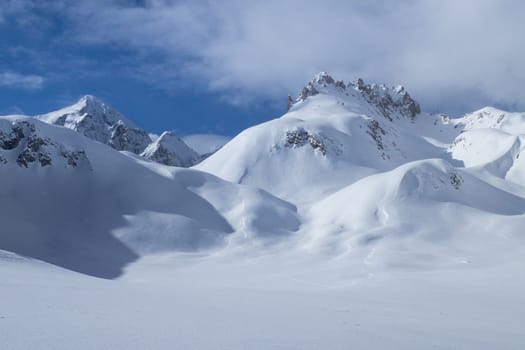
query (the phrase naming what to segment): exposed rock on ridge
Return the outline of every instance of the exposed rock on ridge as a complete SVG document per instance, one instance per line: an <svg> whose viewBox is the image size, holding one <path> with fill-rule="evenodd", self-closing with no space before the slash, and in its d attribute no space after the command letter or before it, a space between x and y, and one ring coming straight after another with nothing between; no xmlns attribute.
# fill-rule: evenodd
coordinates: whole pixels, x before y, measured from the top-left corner
<svg viewBox="0 0 525 350"><path fill-rule="evenodd" d="M397 113L406 117L412 118L421 113L420 105L413 99L403 86L398 86L390 88L384 85L372 84L366 84L361 78L353 82L345 83L342 81L337 81L325 72L321 72L301 90L296 102L304 101L309 97L319 94L321 90L334 89L345 91L349 88L359 92L362 97L371 105L375 107L385 118L392 120L393 115Z"/></svg>
<svg viewBox="0 0 525 350"><path fill-rule="evenodd" d="M89 161L84 150L65 145L54 141L47 137L40 136L37 131L35 125L27 121L16 121L7 127L0 125L0 164L8 164L10 159L20 167L28 168L34 164L43 167L47 167L56 163L57 165L62 164L66 167L74 168L81 165L90 168Z"/></svg>

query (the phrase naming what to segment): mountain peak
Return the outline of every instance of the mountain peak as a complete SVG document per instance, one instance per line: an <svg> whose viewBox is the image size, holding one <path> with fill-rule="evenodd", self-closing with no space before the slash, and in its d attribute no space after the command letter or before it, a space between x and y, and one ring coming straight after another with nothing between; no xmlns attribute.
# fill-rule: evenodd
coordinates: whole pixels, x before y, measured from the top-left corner
<svg viewBox="0 0 525 350"><path fill-rule="evenodd" d="M86 108L91 110L96 109L100 110L107 109L113 109L104 102L104 101L97 97L93 95L84 95L72 106L76 106L81 109L85 109Z"/></svg>
<svg viewBox="0 0 525 350"><path fill-rule="evenodd" d="M318 84L334 84L335 82L335 80L326 72L322 71L315 75L313 81L314 82Z"/></svg>
<svg viewBox="0 0 525 350"><path fill-rule="evenodd" d="M87 94L80 98L78 102L81 103L91 103L104 104L102 100L99 98L93 95Z"/></svg>
<svg viewBox="0 0 525 350"><path fill-rule="evenodd" d="M200 156L192 149L172 131L165 131L152 143L142 152L141 156L159 163L171 166L188 167L193 165L200 160Z"/></svg>
<svg viewBox="0 0 525 350"><path fill-rule="evenodd" d="M136 127L134 124L115 109L107 104L101 99L93 95L85 95L79 99L78 102L69 107L64 108L76 111L80 115L89 115L95 118L101 118L108 124L114 124L120 121L126 125L130 127Z"/></svg>
<svg viewBox="0 0 525 350"><path fill-rule="evenodd" d="M105 103L99 98L92 95L85 95L72 105L53 112L35 117L47 123L62 126L76 131L93 140L107 144L115 149L129 151L137 154L143 151L151 141L147 133L138 127L119 112Z"/></svg>
<svg viewBox="0 0 525 350"><path fill-rule="evenodd" d="M383 84L367 84L361 77L352 82L346 83L341 80L336 80L326 72L323 71L315 75L313 79L303 88L295 102L301 102L308 98L319 94L332 95L336 96L344 104L344 100L355 99L355 94L350 94L348 90L350 89L358 92L361 97L369 104L378 109L381 114L388 119L392 119L392 115L397 114L407 117L414 118L417 114L421 113L421 109L419 105L410 95L403 85L398 85L390 88Z"/></svg>
<svg viewBox="0 0 525 350"><path fill-rule="evenodd" d="M311 82L313 84L315 84L321 86L325 88L331 85L344 90L348 86L341 80L337 80L337 81L330 75L326 72L322 71L315 75Z"/></svg>
<svg viewBox="0 0 525 350"><path fill-rule="evenodd" d="M71 105L52 112L37 116L37 118L49 123L65 126L69 122L73 121L78 122L87 118L97 120L101 123L111 126L121 120L126 126L137 128L134 124L115 109L107 104L99 98L93 95L84 95L75 103Z"/></svg>

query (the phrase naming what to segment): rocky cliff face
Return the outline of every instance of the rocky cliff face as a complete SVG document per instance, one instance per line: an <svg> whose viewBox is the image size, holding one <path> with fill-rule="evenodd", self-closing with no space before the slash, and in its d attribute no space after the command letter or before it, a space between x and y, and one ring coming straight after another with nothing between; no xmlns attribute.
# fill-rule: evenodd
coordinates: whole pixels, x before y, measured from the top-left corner
<svg viewBox="0 0 525 350"><path fill-rule="evenodd" d="M151 140L147 132L141 129L128 127L123 121L119 120L118 122L112 125L110 130L111 132L109 139L108 144L117 150L129 151L136 154L140 154L149 144Z"/></svg>

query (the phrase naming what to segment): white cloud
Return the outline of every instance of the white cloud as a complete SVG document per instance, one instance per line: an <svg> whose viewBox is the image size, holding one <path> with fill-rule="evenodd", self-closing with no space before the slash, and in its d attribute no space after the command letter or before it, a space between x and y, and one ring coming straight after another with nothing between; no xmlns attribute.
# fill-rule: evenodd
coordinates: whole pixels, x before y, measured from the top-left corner
<svg viewBox="0 0 525 350"><path fill-rule="evenodd" d="M12 72L2 72L0 75L0 87L4 87L17 89L32 90L36 90L41 89L44 83L44 78L40 76L36 75L24 75Z"/></svg>
<svg viewBox="0 0 525 350"><path fill-rule="evenodd" d="M525 11L525 3L517 0L402 0L398 1L380 0L363 1L355 0L267 0L179 1L159 0L127 1L143 5L125 5L125 0L61 1L65 17L76 44L98 44L129 48L137 52L137 71L145 72L143 78L165 84L170 78L157 79L152 72L164 72L163 77L173 77L173 85L178 85L181 80L193 79L238 100L251 97L276 98L297 90L317 71L325 70L342 79L364 78L373 81L404 85L430 109L464 110L486 104L498 103L525 108L525 70L522 66L525 59L525 43L521 37L525 30L522 15Z"/></svg>

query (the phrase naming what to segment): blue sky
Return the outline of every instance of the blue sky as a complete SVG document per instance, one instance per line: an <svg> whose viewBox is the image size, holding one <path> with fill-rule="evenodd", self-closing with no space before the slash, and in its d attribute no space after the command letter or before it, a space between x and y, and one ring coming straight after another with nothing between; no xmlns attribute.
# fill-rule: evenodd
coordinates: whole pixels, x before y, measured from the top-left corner
<svg viewBox="0 0 525 350"><path fill-rule="evenodd" d="M181 134L206 133L234 135L246 127L282 115L287 94L295 94L317 71L327 71L339 79L350 80L361 77L370 82L405 85L426 111L448 113L455 115L488 105L514 110L525 110L525 71L522 67L525 60L525 45L521 37L525 30L522 18L525 8L521 1L464 0L460 2L448 0L352 1L241 0L208 1L135 0L1 0L0 5L0 114L19 112L29 114L43 113L70 104L85 94L95 94L152 133L171 128Z"/></svg>
<svg viewBox="0 0 525 350"><path fill-rule="evenodd" d="M20 8L13 16L7 15L0 24L0 55L1 63L0 74L4 74L5 83L0 85L0 114L22 113L31 115L48 112L73 103L86 93L96 95L149 131L157 133L167 129L174 130L184 135L196 133L214 133L232 136L247 127L284 113L285 99L279 103L266 98L253 104L240 105L224 98L224 92L211 90L199 81L168 84L140 76L140 61L146 59L143 55L124 45L97 43L84 43L67 34L71 26L62 11L26 1L27 7ZM147 55L147 59L160 64L167 59L160 53L154 51ZM125 69L119 66L128 64L132 67Z"/></svg>

